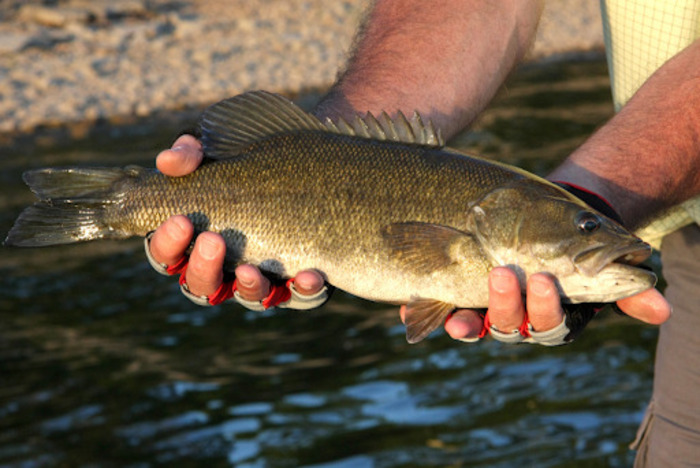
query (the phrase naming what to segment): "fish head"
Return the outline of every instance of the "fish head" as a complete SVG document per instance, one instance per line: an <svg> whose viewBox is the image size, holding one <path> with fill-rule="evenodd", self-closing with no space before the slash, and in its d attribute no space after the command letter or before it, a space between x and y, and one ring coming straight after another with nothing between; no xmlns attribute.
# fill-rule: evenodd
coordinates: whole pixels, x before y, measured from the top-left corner
<svg viewBox="0 0 700 468"><path fill-rule="evenodd" d="M651 271L638 265L651 255L651 247L618 223L593 209L577 198L559 187L544 181L524 179L489 193L470 208L469 217L470 229L478 240L482 249L494 265L513 267L523 284L530 275L539 272L547 272L555 276L563 301L568 302L612 302L654 287L657 278Z"/></svg>

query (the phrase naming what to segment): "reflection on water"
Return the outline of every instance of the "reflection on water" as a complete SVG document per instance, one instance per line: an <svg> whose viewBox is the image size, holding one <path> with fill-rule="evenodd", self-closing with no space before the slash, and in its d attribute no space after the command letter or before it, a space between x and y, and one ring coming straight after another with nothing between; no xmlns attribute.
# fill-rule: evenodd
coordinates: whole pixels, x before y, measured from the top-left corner
<svg viewBox="0 0 700 468"><path fill-rule="evenodd" d="M0 464L27 466L100 464L139 467L174 463L213 466L279 467L516 466L628 466L633 455L627 450L650 392L652 361L656 330L620 317L601 316L574 345L554 349L503 345L488 340L476 345L463 345L439 333L419 345L407 345L396 309L360 300L339 292L323 310L308 312L280 311L253 313L232 305L200 309L180 296L173 281L155 274L145 262L139 240L31 250L3 249L0 263ZM455 144L544 173L611 114L605 68L599 63L553 65L522 71L472 133L461 136ZM112 141L106 150L73 149L59 153L39 152L0 161L0 231L6 232L15 216L32 197L20 182L20 173L29 167L75 164L125 165L129 163L152 164L152 155L168 141L144 138L130 143L130 154L120 152L120 142Z"/></svg>

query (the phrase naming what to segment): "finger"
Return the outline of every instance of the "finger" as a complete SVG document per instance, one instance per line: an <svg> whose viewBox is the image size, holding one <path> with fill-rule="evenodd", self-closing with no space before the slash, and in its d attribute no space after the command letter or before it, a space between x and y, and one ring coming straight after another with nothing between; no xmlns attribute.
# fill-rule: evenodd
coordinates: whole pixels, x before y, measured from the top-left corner
<svg viewBox="0 0 700 468"><path fill-rule="evenodd" d="M657 325L666 321L672 315L672 307L659 291L655 289L650 289L633 296L617 301L617 305L628 315L644 322Z"/></svg>
<svg viewBox="0 0 700 468"><path fill-rule="evenodd" d="M152 257L158 262L167 265L174 265L182 258L191 241L194 231L194 227L188 218L182 215L178 215L170 218L155 231L150 241L150 249Z"/></svg>
<svg viewBox="0 0 700 468"><path fill-rule="evenodd" d="M238 294L244 299L248 301L260 301L269 295L271 283L255 266L247 264L236 267L235 273L237 281Z"/></svg>
<svg viewBox="0 0 700 468"><path fill-rule="evenodd" d="M189 260L185 278L188 287L191 293L198 296L208 296L214 293L222 283L223 279L223 264L226 250L225 243L221 235L211 232L203 232L197 238Z"/></svg>
<svg viewBox="0 0 700 468"><path fill-rule="evenodd" d="M527 284L526 298L527 310L529 321L534 331L541 332L548 331L560 325L563 319L564 315L558 290L552 277L544 273L537 273L530 277Z"/></svg>
<svg viewBox="0 0 700 468"><path fill-rule="evenodd" d="M483 319L479 313L470 309L459 309L449 316L444 325L445 329L449 336L456 340L473 339L478 337L483 327ZM399 312L402 322L405 324L406 305L402 305Z"/></svg>
<svg viewBox="0 0 700 468"><path fill-rule="evenodd" d="M458 340L473 339L477 338L483 327L483 320L479 313L470 309L461 309L456 311L449 317L445 323L445 330L451 338Z"/></svg>
<svg viewBox="0 0 700 468"><path fill-rule="evenodd" d="M401 305L400 309L399 310L400 318L402 322L402 323L406 324L405 323L406 305Z"/></svg>
<svg viewBox="0 0 700 468"><path fill-rule="evenodd" d="M294 287L296 291L303 295L312 295L317 293L322 289L325 284L325 280L317 271L311 270L305 270L300 272L295 276L294 283Z"/></svg>
<svg viewBox="0 0 700 468"><path fill-rule="evenodd" d="M489 275L489 301L488 312L491 323L494 326L501 332L508 333L518 329L524 321L525 315L525 309L522 298L522 294L518 278L514 272L506 267L495 267Z"/></svg>
<svg viewBox="0 0 700 468"><path fill-rule="evenodd" d="M162 173L174 177L186 175L194 171L201 164L203 157L201 142L191 135L183 135L174 142L172 147L159 153L156 159L156 166Z"/></svg>

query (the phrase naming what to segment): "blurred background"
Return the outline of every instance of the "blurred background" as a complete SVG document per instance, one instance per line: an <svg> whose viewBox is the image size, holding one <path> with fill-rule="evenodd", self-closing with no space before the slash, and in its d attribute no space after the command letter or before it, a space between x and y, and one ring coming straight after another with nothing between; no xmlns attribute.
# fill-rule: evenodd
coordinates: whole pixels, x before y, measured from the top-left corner
<svg viewBox="0 0 700 468"><path fill-rule="evenodd" d="M340 292L322 309L310 312L274 311L252 313L232 304L200 309L180 295L175 281L155 274L146 263L139 240L27 250L0 248L0 466L237 466L256 467L551 466L630 466L634 454L628 450L650 393L656 329L616 315L599 316L575 344L558 348L502 345L487 339L474 346L454 342L440 331L419 345L408 345L395 308L363 301ZM41 166L153 164L154 157L209 104L252 88L281 92L309 109L328 88L346 59L367 1L235 0L70 0L38 1L0 0L0 236L33 198L20 179L23 171ZM516 72L475 126L452 141L450 145L544 174L613 114L597 1L549 0L529 60Z"/></svg>

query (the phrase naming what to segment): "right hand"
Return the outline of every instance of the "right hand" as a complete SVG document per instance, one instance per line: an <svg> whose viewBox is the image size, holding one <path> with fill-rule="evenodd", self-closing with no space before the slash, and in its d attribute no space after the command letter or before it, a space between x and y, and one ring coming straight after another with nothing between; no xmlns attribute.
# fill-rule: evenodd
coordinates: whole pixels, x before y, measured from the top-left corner
<svg viewBox="0 0 700 468"><path fill-rule="evenodd" d="M522 323L526 316L534 331L545 332L554 328L563 320L564 314L556 285L552 277L545 273L534 274L528 279L525 299L523 298L518 279L514 272L506 267L495 267L489 275L489 304L488 311L491 323L499 329L507 331L517 329ZM671 306L657 289L651 288L636 295L617 301L618 307L627 315L642 322L657 325L667 321L671 314ZM471 341L477 337L483 326L483 318L476 311L469 309L460 309L453 314L445 324L445 330L453 339ZM405 311L402 307L402 319Z"/></svg>
<svg viewBox="0 0 700 468"><path fill-rule="evenodd" d="M223 267L226 249L225 242L220 234L212 232L203 232L197 236L186 271L186 282L190 292L198 296L208 296L215 292L223 282ZM188 218L182 215L177 215L170 218L155 231L150 241L151 254L157 262L168 265L174 265L184 257L194 235L194 227ZM164 174L175 177L184 176L196 170L202 162L203 156L201 143L192 135L181 135L170 149L162 151L156 158L156 166ZM239 295L244 299L250 301L260 301L270 293L270 281L253 265L245 264L237 267L235 271ZM312 295L317 293L325 286L324 278L317 272L310 269L297 273L294 282L294 287L301 295Z"/></svg>

